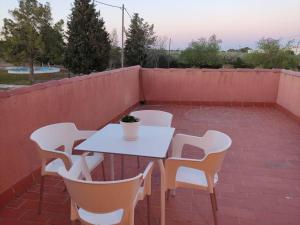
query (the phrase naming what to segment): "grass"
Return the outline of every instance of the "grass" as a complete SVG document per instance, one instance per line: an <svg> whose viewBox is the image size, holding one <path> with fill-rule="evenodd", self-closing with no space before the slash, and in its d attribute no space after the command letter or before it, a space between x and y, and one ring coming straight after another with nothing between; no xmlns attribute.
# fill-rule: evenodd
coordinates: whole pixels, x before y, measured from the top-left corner
<svg viewBox="0 0 300 225"><path fill-rule="evenodd" d="M6 84L25 85L30 85L30 82L28 76L30 75L26 74L8 74L7 71L1 70L0 71L0 84ZM68 77L68 73L66 72L57 72L59 73L40 74L36 74L34 75L35 81L35 83L45 82L50 80L54 80L61 79Z"/></svg>

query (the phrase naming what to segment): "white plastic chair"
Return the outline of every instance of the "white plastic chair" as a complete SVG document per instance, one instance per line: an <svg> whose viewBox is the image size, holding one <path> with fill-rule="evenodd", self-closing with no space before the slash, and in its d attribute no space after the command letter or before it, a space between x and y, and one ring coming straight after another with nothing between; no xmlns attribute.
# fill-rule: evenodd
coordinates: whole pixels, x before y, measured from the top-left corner
<svg viewBox="0 0 300 225"><path fill-rule="evenodd" d="M154 126L171 127L173 115L171 113L157 110L142 110L138 111L134 111L129 114L140 119L140 124L146 126ZM140 166L140 159L138 156L137 159L138 169ZM122 158L122 168L124 167L123 157ZM123 178L123 173L122 176Z"/></svg>
<svg viewBox="0 0 300 225"><path fill-rule="evenodd" d="M162 111L156 110L142 110L138 111L134 111L129 114L140 119L140 121L141 125L150 126L157 126L170 127L172 122L173 115L170 113Z"/></svg>
<svg viewBox="0 0 300 225"><path fill-rule="evenodd" d="M143 174L140 174L133 178L118 181L98 182L92 181L87 166L85 158L84 156L80 161L73 165L68 172L64 167L59 168L59 173L63 178L71 198L71 219L73 223L77 218L84 224L99 224L103 225L124 224L134 225L134 209L136 204L139 200L143 200L146 195L148 200L151 193L151 178L153 167L153 162L150 162ZM148 202L148 225L150 222L149 199ZM85 181L77 179L84 177Z"/></svg>
<svg viewBox="0 0 300 225"><path fill-rule="evenodd" d="M41 174L40 197L38 212L40 215L43 196L44 181L44 177L49 175L52 176L57 176L58 169L62 166L64 166L69 169L74 163L80 159L80 155L72 155L73 146L76 140L82 140L87 138L92 135L95 131L78 130L74 123L58 123L56 124L49 125L38 129L33 132L30 137L36 144L37 149L40 157L42 161ZM103 154L98 153L86 157L87 164L90 172L97 167L104 159ZM103 175L105 174L104 170L104 166L102 162ZM63 147L63 151L56 150L61 147Z"/></svg>
<svg viewBox="0 0 300 225"><path fill-rule="evenodd" d="M218 180L218 173L221 167L226 152L230 147L232 142L229 136L221 132L210 130L208 130L203 137L197 137L188 135L180 134L175 135L172 142L172 157L168 158L165 165L166 171L166 190L174 190L179 187L186 188L201 189L209 192L211 200L214 222L217 225L217 219L216 215L217 207L217 202L215 192L215 186ZM182 149L185 144L194 146L204 150L205 154L203 159L198 159L182 158Z"/></svg>

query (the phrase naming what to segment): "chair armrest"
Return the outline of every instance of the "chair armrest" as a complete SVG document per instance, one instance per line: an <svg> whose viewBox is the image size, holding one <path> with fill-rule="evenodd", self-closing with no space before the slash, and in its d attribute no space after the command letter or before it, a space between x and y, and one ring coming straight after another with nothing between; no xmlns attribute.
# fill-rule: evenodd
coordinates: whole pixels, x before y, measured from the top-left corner
<svg viewBox="0 0 300 225"><path fill-rule="evenodd" d="M78 131L74 134L74 138L73 143L71 147L73 147L70 149L74 150L72 149L77 146L80 142L80 140L84 140L88 138L93 135L96 131L88 130L76 130ZM72 151L69 153L72 154Z"/></svg>
<svg viewBox="0 0 300 225"><path fill-rule="evenodd" d="M70 169L72 165L72 161L70 155L66 153L61 151L52 150L42 149L44 150L40 150L39 152L43 161L47 160L48 159L55 159L59 158L59 159L63 160L64 164L66 168L66 169Z"/></svg>
<svg viewBox="0 0 300 225"><path fill-rule="evenodd" d="M205 171L206 168L206 164L205 160L190 159L186 158L182 158L170 157L172 158L168 158L165 163L166 175L166 188L169 189L175 189L176 187L176 177L177 171L179 167L186 167L200 170Z"/></svg>
<svg viewBox="0 0 300 225"><path fill-rule="evenodd" d="M205 170L205 164L206 164L204 159L195 159L183 158L171 157L166 160L166 171L169 166L171 169L176 168L176 169L182 166L196 169L201 170Z"/></svg>
<svg viewBox="0 0 300 225"><path fill-rule="evenodd" d="M172 141L172 157L176 157L180 158L182 155L182 150L184 145L187 144L198 147L199 148L203 148L204 151L204 141L203 137L194 136L190 135L180 134L176 134Z"/></svg>
<svg viewBox="0 0 300 225"><path fill-rule="evenodd" d="M78 130L76 136L76 140L83 140L88 138L93 135L96 131L88 130Z"/></svg>

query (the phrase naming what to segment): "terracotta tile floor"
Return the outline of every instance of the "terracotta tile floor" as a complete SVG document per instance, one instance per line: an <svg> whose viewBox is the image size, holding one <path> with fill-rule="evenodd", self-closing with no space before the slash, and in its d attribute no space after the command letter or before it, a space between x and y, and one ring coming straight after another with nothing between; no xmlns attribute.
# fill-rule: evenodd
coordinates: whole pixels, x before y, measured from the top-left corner
<svg viewBox="0 0 300 225"><path fill-rule="evenodd" d="M246 107L214 107L204 106L146 105L138 108L160 109L174 113L174 126L178 133L183 133L195 135L203 135L206 130L213 129L225 132L233 138L233 144L225 159L220 176L220 181L217 187L217 196L219 207L218 215L219 225L300 225L300 125L286 115L274 108ZM56 225L61 224L70 224L69 217L69 198L67 192L63 191L64 187L61 179L55 178L48 178L45 183L45 195L42 215L37 215L37 210L39 191L39 184L34 185L19 197L11 201L5 208L0 211L0 225L17 224L23 225L38 224ZM207 193L198 190L176 190L176 197L169 199L166 204L166 225L202 225L213 224L210 201ZM151 225L159 225L159 170L155 169L153 179L153 194L151 200ZM145 202L140 202L136 209L136 219L135 224L140 225L147 224ZM126 177L136 175L136 157L125 157ZM188 146L185 152L185 156L202 157L202 153ZM115 163L118 177L120 176L120 160L118 156ZM100 166L93 175L95 179L102 179ZM109 160L105 161L106 172L109 173ZM143 169L147 164L147 159L142 159Z"/></svg>

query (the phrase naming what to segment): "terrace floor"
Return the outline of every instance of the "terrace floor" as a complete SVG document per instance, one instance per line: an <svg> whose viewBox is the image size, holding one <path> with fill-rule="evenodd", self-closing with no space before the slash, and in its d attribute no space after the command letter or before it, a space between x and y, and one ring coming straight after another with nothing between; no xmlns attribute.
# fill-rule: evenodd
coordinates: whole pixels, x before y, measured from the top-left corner
<svg viewBox="0 0 300 225"><path fill-rule="evenodd" d="M219 225L299 225L300 219L300 124L296 122L275 108L269 107L238 107L204 106L147 105L146 105L137 107L141 109L147 108L164 110L173 113L174 117L173 127L177 128L175 132L196 135L203 135L206 130L213 129L224 132L231 136L233 144L225 159L220 175L220 181L216 188L219 207L218 215ZM45 195L42 214L37 216L37 209L39 193L39 184L34 185L20 196L10 202L5 208L0 211L0 225L6 225L16 224L21 225L41 224L54 225L70 224L69 217L69 195L63 191L64 187L62 180L58 178L48 178L45 182ZM208 225L213 223L210 201L208 193L202 191L178 189L175 197L171 197L166 203L166 225ZM155 169L153 176L153 194L151 198L151 225L159 225L159 170ZM136 219L135 224L140 225L147 224L145 202L140 202L136 208ZM125 157L126 177L134 176L137 171L135 157ZM201 157L202 153L188 146L184 156ZM97 168L93 176L97 179L102 180L101 169ZM116 157L117 177L120 177L120 158ZM109 160L105 160L106 173L109 173ZM147 159L143 159L141 171L147 164Z"/></svg>

